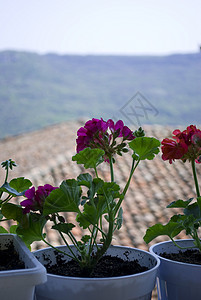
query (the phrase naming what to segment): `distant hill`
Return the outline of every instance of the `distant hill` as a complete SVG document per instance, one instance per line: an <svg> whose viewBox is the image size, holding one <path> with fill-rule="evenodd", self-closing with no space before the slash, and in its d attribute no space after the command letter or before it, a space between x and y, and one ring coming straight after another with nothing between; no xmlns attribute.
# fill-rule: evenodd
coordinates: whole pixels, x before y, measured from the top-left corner
<svg viewBox="0 0 201 300"><path fill-rule="evenodd" d="M9 51L0 52L0 105L1 109L0 126L0 138L38 129L48 125L62 122L68 120L86 117L121 118L127 123L131 122L136 126L147 123L154 124L183 125L200 123L201 99L201 54L192 54L164 56L82 56L47 54L43 55L32 53Z"/></svg>

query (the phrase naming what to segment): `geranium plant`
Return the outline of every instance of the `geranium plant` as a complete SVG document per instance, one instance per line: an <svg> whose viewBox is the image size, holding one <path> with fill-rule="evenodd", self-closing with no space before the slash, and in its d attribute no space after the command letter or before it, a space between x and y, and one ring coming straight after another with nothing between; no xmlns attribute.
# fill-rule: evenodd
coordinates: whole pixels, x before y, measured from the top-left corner
<svg viewBox="0 0 201 300"><path fill-rule="evenodd" d="M184 131L177 130L173 131L173 139L165 138L162 142L162 160L169 160L170 165L176 160L180 160L184 163L190 162L195 186L196 196L189 199L180 199L175 201L171 203L166 207L171 208L178 208L183 209L183 214L174 214L166 225L156 224L149 228L146 233L144 237L145 242L148 243L154 239L159 236L164 235L168 236L172 241L172 242L180 248L182 248L175 242L174 237L178 235L182 230L185 230L186 234L190 236L194 239L194 247L197 247L201 252L201 242L199 236L198 231L201 225L201 199L198 181L196 171L196 164L199 164L201 161L201 130L197 128L193 125L189 125Z"/></svg>
<svg viewBox="0 0 201 300"><path fill-rule="evenodd" d="M152 160L159 151L160 142L156 139L152 137L145 137L144 132L141 128L134 133L120 120L115 123L111 120L105 121L102 119L93 119L86 122L84 126L79 129L77 133L77 154L73 156L72 160L83 165L85 169L92 169L92 173L85 173L81 174L75 179L70 179L64 180L58 188L47 185L37 188L33 187L25 192L26 199L20 203L23 210L23 214L27 216L29 222L21 222L20 218L16 218L16 208L5 203L3 211L5 216L12 217L18 221L17 234L21 236L26 243L30 244L35 241L43 240L48 245L54 248L47 240L44 227L47 222L52 222L52 229L57 231L64 243L70 250L69 256L78 262L81 268L85 268L90 272L107 250L111 244L113 236L115 230L120 228L122 224L122 204L134 173L141 160ZM113 166L117 157L127 153L131 158L131 162L130 173L127 180L122 188L116 183ZM102 180L99 175L100 165L104 163L108 164L111 179L107 181ZM77 225L84 229L84 233L80 240L77 240L73 233L73 228ZM74 212L76 215L76 223L69 223L64 217L63 212ZM77 249L78 255L74 253L69 244L68 240ZM62 252L60 249L55 248L57 251Z"/></svg>
<svg viewBox="0 0 201 300"><path fill-rule="evenodd" d="M32 186L32 185L31 181L22 177L15 178L8 182L9 172L9 170L11 170L18 165L11 159L7 160L2 162L1 165L5 170L5 177L4 182L0 188L0 221L1 223L10 220L8 219L13 219L13 216L9 216L8 212L7 214L7 218L4 217L3 211L5 207L14 207L14 208L16 215L15 220L17 219L21 222L25 222L26 218L27 217L23 214L23 210L20 205L18 206L15 204L10 203L10 202L13 198L20 197L24 196L27 189ZM9 227L9 232L15 233L16 227L18 225L13 225ZM8 233L8 230L2 226L0 226L0 233Z"/></svg>

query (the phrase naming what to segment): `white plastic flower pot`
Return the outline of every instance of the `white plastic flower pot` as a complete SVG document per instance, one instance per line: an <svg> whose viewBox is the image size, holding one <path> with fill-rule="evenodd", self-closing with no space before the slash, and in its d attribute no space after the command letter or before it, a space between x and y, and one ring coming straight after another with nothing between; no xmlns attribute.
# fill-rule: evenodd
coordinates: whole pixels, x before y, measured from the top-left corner
<svg viewBox="0 0 201 300"><path fill-rule="evenodd" d="M45 284L37 286L36 293L37 300L95 300L113 300L111 299L120 300L150 300L151 298L152 291L155 285L156 275L160 262L156 256L145 251L133 248L117 246L111 246L108 250L106 254L120 257L125 259L125 251L129 260L138 259L141 265L149 267L149 270L138 274L119 277L101 278L84 278L61 276L51 274L47 274L47 281ZM55 261L54 249L50 248L45 248L47 249L39 250L34 253L41 263L45 263L44 257L50 260L54 265ZM60 246L59 248L68 253L68 250L66 246Z"/></svg>
<svg viewBox="0 0 201 300"><path fill-rule="evenodd" d="M201 265L189 264L175 261L164 258L159 255L164 252L169 253L176 253L180 251L186 251L180 249L174 245L171 241L166 242L162 242L154 245L150 247L150 252L157 255L160 259L161 263L157 275L157 280L158 300L201 300L201 290L200 286L201 280ZM193 240L178 240L177 243L182 247L186 247L193 246Z"/></svg>
<svg viewBox="0 0 201 300"><path fill-rule="evenodd" d="M18 236L11 234L0 234L0 249L5 250L11 242L12 244L13 242L14 248L19 255L19 257L25 264L25 269L13 270L4 271L0 271L0 300L31 300L35 299L35 286L39 284L44 283L47 279L46 270L39 262L35 257L28 249Z"/></svg>

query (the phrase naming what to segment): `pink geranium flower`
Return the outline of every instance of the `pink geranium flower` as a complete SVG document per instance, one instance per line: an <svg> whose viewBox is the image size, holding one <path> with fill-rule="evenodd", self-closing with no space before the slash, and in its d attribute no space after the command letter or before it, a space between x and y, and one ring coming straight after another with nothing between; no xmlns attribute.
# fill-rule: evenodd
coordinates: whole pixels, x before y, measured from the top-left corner
<svg viewBox="0 0 201 300"><path fill-rule="evenodd" d="M33 211L38 211L36 210L42 211L45 200L52 190L56 189L58 187L54 187L48 184L47 184L43 186L39 186L37 190L35 190L35 187L33 187L29 189L25 192L25 197L27 197L27 199L21 202L20 205L24 207L23 209L23 213L28 213L32 210Z"/></svg>
<svg viewBox="0 0 201 300"><path fill-rule="evenodd" d="M121 148L120 146L127 140L133 140L135 137L130 129L126 126L124 124L122 120L117 121L115 124L113 120L104 121L101 117L101 119L94 119L94 118L86 122L84 126L80 128L77 132L78 139L76 140L77 144L77 152L79 152L87 147L103 149L105 152L105 160L108 161L109 157L112 157ZM118 138L122 138L120 142L119 141L118 146L115 140Z"/></svg>

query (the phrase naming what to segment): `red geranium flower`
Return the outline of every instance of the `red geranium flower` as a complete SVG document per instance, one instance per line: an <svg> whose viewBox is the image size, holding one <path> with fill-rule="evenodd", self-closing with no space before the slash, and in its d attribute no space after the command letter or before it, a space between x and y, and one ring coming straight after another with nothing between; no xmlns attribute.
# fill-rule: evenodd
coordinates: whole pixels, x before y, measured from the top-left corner
<svg viewBox="0 0 201 300"><path fill-rule="evenodd" d="M162 159L165 160L169 160L170 165L171 164L173 160L177 159L181 159L186 152L188 151L188 147L184 144L182 145L171 139L166 138L166 139L163 140L162 143L163 146L161 147L162 151Z"/></svg>
<svg viewBox="0 0 201 300"><path fill-rule="evenodd" d="M163 160L169 160L170 164L175 159L181 159L184 163L187 159L190 161L194 160L198 163L200 163L201 149L201 130L197 129L195 125L190 125L183 131L182 132L178 129L174 130L173 133L174 137L173 135L174 140L170 139L167 138L162 141L162 152L163 152L162 156Z"/></svg>

